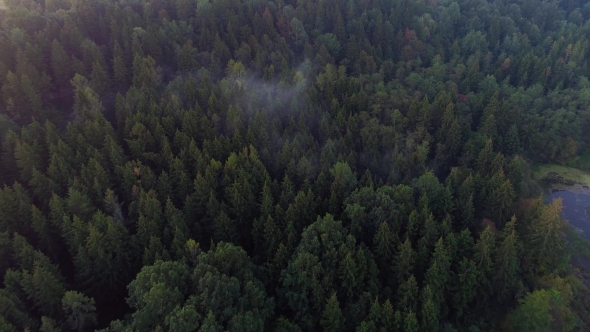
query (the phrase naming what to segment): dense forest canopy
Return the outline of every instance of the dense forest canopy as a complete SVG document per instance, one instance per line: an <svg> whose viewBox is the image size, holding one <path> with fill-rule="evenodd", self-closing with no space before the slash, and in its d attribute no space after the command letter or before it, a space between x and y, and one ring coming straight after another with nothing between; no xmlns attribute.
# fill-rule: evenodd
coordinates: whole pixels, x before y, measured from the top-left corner
<svg viewBox="0 0 590 332"><path fill-rule="evenodd" d="M590 3L580 0L417 0L5 0L0 19L0 331L332 331L378 332L383 331L588 331L590 296L572 263L559 199L546 206L530 173L535 162L576 166L590 147Z"/></svg>

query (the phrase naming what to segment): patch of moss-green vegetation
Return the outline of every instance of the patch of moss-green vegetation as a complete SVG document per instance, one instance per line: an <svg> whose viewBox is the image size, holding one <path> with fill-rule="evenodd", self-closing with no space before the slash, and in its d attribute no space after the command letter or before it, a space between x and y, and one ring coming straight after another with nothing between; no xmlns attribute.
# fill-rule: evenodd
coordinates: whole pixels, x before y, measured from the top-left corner
<svg viewBox="0 0 590 332"><path fill-rule="evenodd" d="M590 172L590 152L587 152L579 156L579 159L577 160L578 166L579 164L578 168L584 171L589 172Z"/></svg>
<svg viewBox="0 0 590 332"><path fill-rule="evenodd" d="M558 187L579 187L579 189L586 189L590 184L590 174L579 169L575 168L551 164L545 164L536 166L533 177L539 180L554 188L561 189Z"/></svg>

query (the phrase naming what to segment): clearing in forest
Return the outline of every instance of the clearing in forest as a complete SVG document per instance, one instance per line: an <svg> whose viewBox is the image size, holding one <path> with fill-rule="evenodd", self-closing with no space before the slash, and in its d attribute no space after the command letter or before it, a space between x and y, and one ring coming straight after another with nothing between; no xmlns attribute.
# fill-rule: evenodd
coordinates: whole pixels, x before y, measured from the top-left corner
<svg viewBox="0 0 590 332"><path fill-rule="evenodd" d="M571 191L579 191L584 192L588 191L590 184L590 174L576 168L569 167L551 164L543 164L538 166L534 170L534 178L542 180L555 189L567 189Z"/></svg>

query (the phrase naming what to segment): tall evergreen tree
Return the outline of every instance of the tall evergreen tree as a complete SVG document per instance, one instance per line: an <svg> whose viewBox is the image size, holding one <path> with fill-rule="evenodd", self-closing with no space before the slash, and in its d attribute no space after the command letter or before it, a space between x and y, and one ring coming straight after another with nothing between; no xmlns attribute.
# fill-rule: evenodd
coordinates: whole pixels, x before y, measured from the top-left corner
<svg viewBox="0 0 590 332"><path fill-rule="evenodd" d="M562 199L556 199L541 211L541 215L534 219L530 226L530 229L528 233L531 256L538 261L540 269L554 269L566 263L566 254L564 250L565 244L563 229L565 222L561 219Z"/></svg>
<svg viewBox="0 0 590 332"><path fill-rule="evenodd" d="M513 216L510 222L507 223L501 233L499 239L499 244L495 251L494 258L494 265L495 289L500 299L505 299L513 291L518 279L519 265L519 247L518 236L515 229L516 225L516 218Z"/></svg>
<svg viewBox="0 0 590 332"><path fill-rule="evenodd" d="M345 319L339 306L339 302L338 301L335 293L328 299L324 310L322 316L321 326L323 327L324 331L328 331L332 332L341 331L344 327Z"/></svg>

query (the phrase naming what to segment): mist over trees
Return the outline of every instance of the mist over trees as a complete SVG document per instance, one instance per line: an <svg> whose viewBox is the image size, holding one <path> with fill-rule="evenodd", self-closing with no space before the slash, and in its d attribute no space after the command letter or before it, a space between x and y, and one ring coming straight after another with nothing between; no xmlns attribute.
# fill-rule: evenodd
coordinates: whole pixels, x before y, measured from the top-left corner
<svg viewBox="0 0 590 332"><path fill-rule="evenodd" d="M590 325L590 294L571 264L560 200L546 206L530 173L534 163L577 165L590 144L590 40L590 4L583 1L499 0L494 1L326 0L195 0L4 0L7 7L0 15L0 331L367 331L585 331Z"/></svg>

